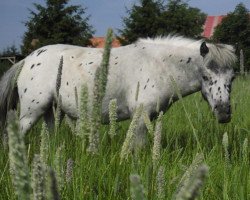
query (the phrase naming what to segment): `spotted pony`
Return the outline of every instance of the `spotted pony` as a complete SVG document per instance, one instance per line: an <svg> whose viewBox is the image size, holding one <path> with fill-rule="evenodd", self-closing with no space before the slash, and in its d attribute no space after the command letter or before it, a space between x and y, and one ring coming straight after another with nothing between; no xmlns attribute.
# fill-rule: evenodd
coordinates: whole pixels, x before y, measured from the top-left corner
<svg viewBox="0 0 250 200"><path fill-rule="evenodd" d="M157 116L157 104L161 112L166 112L170 105L170 98L174 101L178 100L178 96L174 85L177 85L179 91L183 97L198 91L201 91L204 97L208 102L218 121L222 123L229 122L231 117L230 102L230 94L232 81L234 74L232 67L236 60L236 57L232 46L219 44L207 44L201 40L194 40L179 36L169 36L164 38L146 39L141 39L130 45L112 49L110 58L108 79L107 83L106 92L102 104L102 118L104 123L109 123L108 110L108 105L111 99L117 99L118 108L117 111L119 121L131 118L136 107L140 104L144 104L144 109L148 114L151 120ZM21 61L17 63L5 73L0 82L0 116L4 125L4 120L8 109L12 107L16 101L12 101L7 104L9 97L15 94L20 102L20 126L23 133L27 132L36 121L43 115L48 122L52 115L51 108L53 101L56 101L57 95L57 84L58 76L60 79L60 87L59 94L62 98L62 111L72 118L78 118L78 113L75 96L75 90L80 91L83 84L87 85L89 92L90 103L93 98L94 77L96 70L100 65L102 59L103 49L58 44L43 47L35 51ZM16 87L10 87L11 83L16 75L18 70L20 73L17 80ZM137 97L136 96L138 87L139 91Z"/></svg>

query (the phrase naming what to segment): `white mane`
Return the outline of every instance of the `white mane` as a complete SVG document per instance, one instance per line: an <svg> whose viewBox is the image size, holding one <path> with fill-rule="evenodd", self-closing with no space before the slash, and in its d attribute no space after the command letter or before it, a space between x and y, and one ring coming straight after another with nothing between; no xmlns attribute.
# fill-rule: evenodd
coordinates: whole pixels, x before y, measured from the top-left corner
<svg viewBox="0 0 250 200"><path fill-rule="evenodd" d="M209 50L210 53L206 56L206 61L208 61L215 60L218 64L218 65L222 67L225 66L229 66L234 63L236 62L237 58L234 52L234 50L233 46L229 45L219 44L208 44ZM153 39L149 38L145 39L139 39L137 43L140 44L152 44L165 45L175 47L187 47L196 49L199 48L203 40L196 40L188 38L186 38L182 36L173 35L169 35L166 37L157 37Z"/></svg>
<svg viewBox="0 0 250 200"><path fill-rule="evenodd" d="M182 37L184 36L173 35L169 35L166 37L157 37L152 39L150 38L144 39L140 39L139 38L138 43L155 44L158 44L172 46L178 47L181 46L196 47L201 45L202 40L196 40L188 38Z"/></svg>
<svg viewBox="0 0 250 200"><path fill-rule="evenodd" d="M225 66L229 67L236 62L237 58L234 52L234 50L233 46L229 45L219 44L210 44L209 47L209 52L210 52L206 58L208 61L213 60L215 60L217 64L221 67Z"/></svg>

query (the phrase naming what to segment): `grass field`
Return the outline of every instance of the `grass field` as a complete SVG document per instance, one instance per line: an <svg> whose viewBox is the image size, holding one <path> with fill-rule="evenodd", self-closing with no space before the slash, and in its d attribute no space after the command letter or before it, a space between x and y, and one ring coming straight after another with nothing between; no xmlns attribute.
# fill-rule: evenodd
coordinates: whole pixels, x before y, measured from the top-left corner
<svg viewBox="0 0 250 200"><path fill-rule="evenodd" d="M130 121L122 122L118 124L117 134L111 139L108 134L109 126L102 126L100 132L100 143L98 155L92 155L88 153L84 147L81 139L73 133L64 120L57 134L50 132L48 143L48 160L47 165L55 169L62 168L57 173L59 184L61 199L90 199L118 200L131 199L130 188L130 181L129 176L132 174L138 174L141 179L141 183L144 188L146 199L161 199L157 194L157 171L160 166L164 167L163 195L163 199L172 199L181 178L187 168L192 162L197 153L203 153L204 157L204 162L209 168L208 176L206 177L204 185L201 190L199 199L215 200L220 199L245 200L250 199L250 152L247 143L250 139L250 76L244 77L237 77L233 85L231 102L232 110L232 119L230 123L226 124L218 124L206 102L202 98L200 93L193 94L174 104L164 116L163 123L160 160L157 164L156 169L153 169L152 155L153 141L152 136L148 135L148 142L142 149L131 154L128 160L120 164L120 157L121 147L126 136L126 132L129 126ZM16 199L9 169L9 164L8 149L3 139L0 145L0 200ZM25 141L30 169L34 155L39 154L40 148L40 136L42 120L25 136ZM66 182L66 174L69 176L66 169L68 159L72 159L74 163L72 173L73 173L71 181ZM226 152L222 143L223 135L227 131L228 139L228 147ZM58 154L60 163L58 166ZM60 152L57 148L62 147Z"/></svg>

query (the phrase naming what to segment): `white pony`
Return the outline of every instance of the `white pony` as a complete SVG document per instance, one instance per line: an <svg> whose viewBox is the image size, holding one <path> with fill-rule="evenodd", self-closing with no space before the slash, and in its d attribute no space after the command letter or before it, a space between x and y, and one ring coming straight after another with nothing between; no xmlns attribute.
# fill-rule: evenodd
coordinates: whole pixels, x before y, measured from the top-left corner
<svg viewBox="0 0 250 200"><path fill-rule="evenodd" d="M112 49L110 58L108 79L105 96L102 105L102 116L104 124L108 122L108 104L111 99L117 99L118 110L117 111L119 121L131 118L135 109L139 104L143 104L145 110L152 120L157 114L156 108L158 103L160 110L165 112L169 106L170 99L177 100L178 98L176 90L173 86L173 79L183 97L201 90L204 97L209 103L219 122L225 123L230 121L231 112L230 109L230 91L233 74L232 64L236 61L236 57L233 51L233 47L228 45L221 45L207 44L201 40L197 41L178 36L169 36L165 38L147 39L140 39L135 43L130 45ZM10 70L5 73L0 82L0 116L4 120L8 109L12 107L16 101L7 103L10 96L18 92L20 104L20 124L22 132L27 132L31 127L40 117L44 115L46 119L51 118L51 108L52 102L56 100L56 84L58 75L61 80L61 84L59 93L62 98L62 111L69 116L73 118L78 118L75 96L75 86L78 92L83 84L87 84L91 99L93 95L94 78L96 70L100 65L102 58L103 50L101 49L58 44L43 47L33 52L23 60L13 66ZM17 73L21 65L22 67L17 82L17 86L13 89L10 85ZM138 99L136 96L138 85L139 89ZM62 68L58 70L61 62Z"/></svg>

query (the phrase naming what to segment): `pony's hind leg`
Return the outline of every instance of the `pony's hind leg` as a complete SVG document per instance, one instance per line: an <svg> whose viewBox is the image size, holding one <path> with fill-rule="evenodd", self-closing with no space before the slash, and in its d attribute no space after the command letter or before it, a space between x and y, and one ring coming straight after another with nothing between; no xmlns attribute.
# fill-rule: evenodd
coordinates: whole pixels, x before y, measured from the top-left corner
<svg viewBox="0 0 250 200"><path fill-rule="evenodd" d="M34 101L29 99L30 98L24 99L23 97L20 102L20 129L22 133L26 133L40 117L44 115L50 104L50 98L44 98L42 99L46 101L37 101L39 100Z"/></svg>

